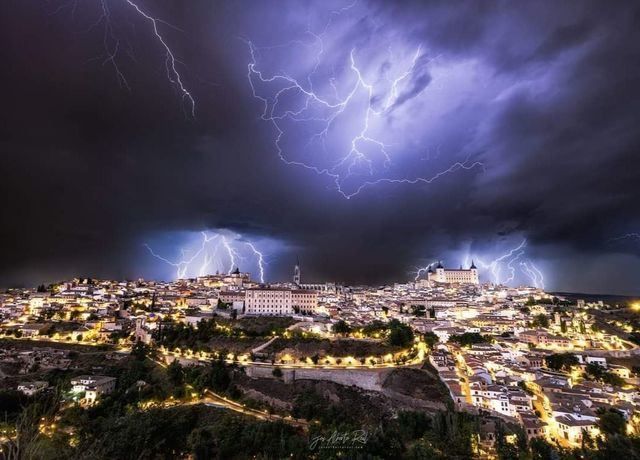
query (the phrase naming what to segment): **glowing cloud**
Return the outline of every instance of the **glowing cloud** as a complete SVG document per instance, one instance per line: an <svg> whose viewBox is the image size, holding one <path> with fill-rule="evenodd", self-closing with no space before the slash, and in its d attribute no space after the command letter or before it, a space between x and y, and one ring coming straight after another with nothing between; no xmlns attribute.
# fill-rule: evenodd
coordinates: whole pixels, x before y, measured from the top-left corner
<svg viewBox="0 0 640 460"><path fill-rule="evenodd" d="M406 166L406 156L420 159L429 146L421 146L423 139L410 139L406 132L416 129L416 108L425 107L421 97L427 90L433 78L430 67L439 56L432 56L421 45L411 46L396 38L386 42L384 36L376 37L376 41L386 45L338 43L345 34L343 21L356 3L332 12L329 19L318 33L308 28L303 38L281 45L259 46L246 39L250 57L247 67L247 76L253 96L262 103L262 119L271 123L276 132L275 147L279 158L286 164L302 167L329 178L342 196L348 199L370 186L381 183L428 184L454 171L482 168L483 164L468 157L458 160L439 162L435 170L424 171L424 167ZM349 46L347 54L341 50Z"/></svg>
<svg viewBox="0 0 640 460"><path fill-rule="evenodd" d="M182 279L190 277L203 276L217 272L230 274L241 265L255 268L260 282L264 284L266 275L265 270L266 265L264 253L258 249L256 243L249 241L240 234L227 230L220 229L200 232L200 238L192 238L186 243L187 247L180 250L182 256L179 260L174 260L161 255L148 244L143 244L151 255L162 262L176 268L175 279Z"/></svg>

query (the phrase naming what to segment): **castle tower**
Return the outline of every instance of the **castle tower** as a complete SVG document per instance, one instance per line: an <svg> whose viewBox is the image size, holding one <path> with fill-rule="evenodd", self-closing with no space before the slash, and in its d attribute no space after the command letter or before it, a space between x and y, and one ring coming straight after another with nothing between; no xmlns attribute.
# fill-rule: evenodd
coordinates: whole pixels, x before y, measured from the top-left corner
<svg viewBox="0 0 640 460"><path fill-rule="evenodd" d="M472 278L472 282L476 284L479 284L479 277L477 268L475 265L473 260L472 259L470 269Z"/></svg>
<svg viewBox="0 0 640 460"><path fill-rule="evenodd" d="M436 267L436 281L444 283L445 282L446 282L445 270L443 266L441 260Z"/></svg>

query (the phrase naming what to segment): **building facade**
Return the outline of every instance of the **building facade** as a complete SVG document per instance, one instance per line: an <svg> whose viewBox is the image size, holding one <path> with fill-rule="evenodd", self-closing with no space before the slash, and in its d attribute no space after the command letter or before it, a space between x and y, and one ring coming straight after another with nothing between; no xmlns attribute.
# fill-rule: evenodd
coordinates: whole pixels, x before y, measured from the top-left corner
<svg viewBox="0 0 640 460"><path fill-rule="evenodd" d="M287 316L296 313L315 314L318 306L318 293L312 290L300 289L274 288L254 288L245 290L245 314L254 315Z"/></svg>
<svg viewBox="0 0 640 460"><path fill-rule="evenodd" d="M461 266L460 269L445 269L440 262L435 269L429 268L427 275L427 280L430 282L434 282L454 284L479 284L479 280L478 271L473 261L469 269L463 269Z"/></svg>

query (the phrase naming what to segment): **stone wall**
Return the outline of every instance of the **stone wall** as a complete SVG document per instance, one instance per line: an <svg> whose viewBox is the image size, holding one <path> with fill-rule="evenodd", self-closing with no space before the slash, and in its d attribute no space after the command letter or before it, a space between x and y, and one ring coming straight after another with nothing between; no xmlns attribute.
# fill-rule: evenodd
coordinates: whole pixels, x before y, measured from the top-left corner
<svg viewBox="0 0 640 460"><path fill-rule="evenodd" d="M366 390L377 391L381 391L383 382L390 371L389 369L339 369L301 368L289 369L281 367L283 375L283 380L288 383L297 380L318 380L329 381L348 386L355 386ZM273 366L252 366L250 365L246 367L246 373L249 377L260 378L274 378L273 373Z"/></svg>

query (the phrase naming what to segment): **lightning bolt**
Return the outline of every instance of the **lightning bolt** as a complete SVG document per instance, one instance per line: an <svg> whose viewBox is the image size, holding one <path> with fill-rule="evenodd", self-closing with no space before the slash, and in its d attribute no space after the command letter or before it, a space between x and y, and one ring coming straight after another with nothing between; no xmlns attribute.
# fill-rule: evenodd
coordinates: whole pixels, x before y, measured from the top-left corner
<svg viewBox="0 0 640 460"><path fill-rule="evenodd" d="M530 261L519 262L523 272L530 278L532 282L534 287L539 288L545 290L544 282L544 278L540 270Z"/></svg>
<svg viewBox="0 0 640 460"><path fill-rule="evenodd" d="M489 262L485 262L481 257L474 256L475 260L482 269L487 269L491 272L493 284L505 284L514 281L516 276L517 268L531 280L532 286L540 289L544 289L544 277L542 273L530 259L524 259L526 252L527 240L523 239L519 245L511 249L505 253ZM505 271L509 274L503 277L503 271ZM516 261L519 265L516 267Z"/></svg>
<svg viewBox="0 0 640 460"><path fill-rule="evenodd" d="M252 258L258 269L261 283L265 282L266 272L265 268L266 264L264 254L251 242L244 239L238 234L227 235L225 231L210 235L205 232L201 232L202 238L200 244L192 251L181 250L182 258L178 260L171 260L157 253L146 242L144 246L151 255L164 263L176 268L176 279L184 279L188 273L196 273L200 276L204 276L210 273L209 269L213 262L218 266L226 266L227 274L231 274L234 268L238 267L238 260ZM249 248L250 255L242 252L242 248ZM220 250L223 255L219 257Z"/></svg>
<svg viewBox="0 0 640 460"><path fill-rule="evenodd" d="M423 267L415 267L415 270L409 273L415 275L414 280L414 281L418 281L418 279L432 267L436 264L437 264L437 260Z"/></svg>
<svg viewBox="0 0 640 460"><path fill-rule="evenodd" d="M264 258L263 254L259 251L256 248L254 244L249 242L245 242L245 243L252 251L256 256L257 257L258 265L260 276L260 282L263 283L265 282L265 277Z"/></svg>
<svg viewBox="0 0 640 460"><path fill-rule="evenodd" d="M177 261L172 261L155 253L149 245L145 243L144 245L151 254L151 255L164 262L177 268L176 277L180 279L184 278L187 270L190 266L203 252L209 242L217 238L220 235L214 235L213 237L209 237L205 232L201 232L203 239L200 247L190 258ZM183 258L185 255L184 250L182 252Z"/></svg>
<svg viewBox="0 0 640 460"><path fill-rule="evenodd" d="M513 280L515 276L515 270L512 264L519 259L524 253L523 248L527 245L527 240L523 238L523 241L516 247L504 254L488 263L483 261L481 258L474 256L474 260L477 260L480 266L491 271L494 283L497 284L501 284L501 282L509 282ZM510 275L505 280L501 280L501 272L504 264L509 271Z"/></svg>
<svg viewBox="0 0 640 460"><path fill-rule="evenodd" d="M352 198L366 188L380 183L429 184L443 176L459 170L468 170L485 166L479 161L470 162L468 157L462 162L456 162L447 168L428 177L408 178L383 178L363 180L353 191L344 190L345 180L357 174L371 177L377 174L375 164L379 156L382 160L382 168L387 169L392 163L391 146L370 133L371 119L385 117L393 111L400 96L399 86L415 72L418 61L424 56L421 45L417 47L407 68L392 80L385 77L390 86L381 108L376 108L378 91L374 85L366 80L356 58L356 48L351 49L349 55L349 69L354 81L344 97L340 98L335 76L329 77L327 83L333 90L333 97L325 97L314 89L313 79L321 63L325 50L323 38L334 18L351 8L355 3L341 10L333 11L329 20L319 35L307 29L306 34L313 39L311 44L296 40L284 45L258 48L249 40L245 40L249 49L250 59L247 65L247 76L253 97L263 103L262 120L270 122L276 131L275 146L279 159L288 165L298 166L331 178L337 191L346 199ZM333 129L340 125L340 116L354 109L361 112L357 129L344 152L334 161L329 161L325 167L305 160L289 158L282 143L288 132L288 125L313 124L318 125L302 150L305 155L307 149L319 144L322 150L322 157L328 156L327 144ZM284 72L267 73L258 67L258 55L260 51L289 46L295 44L317 48L314 67L304 80L295 78ZM258 83L265 86L276 86L276 93L263 96L256 87ZM286 101L295 97L301 101L301 108L286 108ZM366 106L363 110L357 104L362 96L366 101ZM367 153L367 149L372 149L374 153ZM322 161L320 157L314 161Z"/></svg>
<svg viewBox="0 0 640 460"><path fill-rule="evenodd" d="M177 66L179 62L160 30L161 24L179 31L181 30L167 22L151 15L132 0L118 0L151 26L154 38L164 51L165 60L166 78L179 95L184 109L188 110L191 117L195 119L195 99L185 85ZM100 13L96 21L87 28L87 33L97 27L102 26L103 30L103 44L104 52L102 64L111 66L115 73L118 84L131 92L131 87L118 62L121 53L125 52L131 60L135 61L132 48L126 39L118 35L114 22L111 7L113 0L98 0ZM78 4L78 0L74 0L59 5L52 14L57 14L68 7L74 15Z"/></svg>
<svg viewBox="0 0 640 460"><path fill-rule="evenodd" d="M230 244L227 238L223 236L222 239L222 243L226 250L230 261L229 269L228 270L228 274L231 274L234 268L238 266L236 261L239 256L237 252Z"/></svg>
<svg viewBox="0 0 640 460"><path fill-rule="evenodd" d="M137 4L130 0L123 0L129 5L141 16L150 22L155 36L164 49L165 51L165 65L167 78L170 82L178 91L181 95L182 101L188 103L191 107L191 116L195 118L195 101L190 93L185 87L182 81L182 78L176 67L176 59L171 49L168 45L159 31L157 23L164 22L151 16L141 9ZM103 4L107 0L102 0Z"/></svg>

